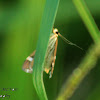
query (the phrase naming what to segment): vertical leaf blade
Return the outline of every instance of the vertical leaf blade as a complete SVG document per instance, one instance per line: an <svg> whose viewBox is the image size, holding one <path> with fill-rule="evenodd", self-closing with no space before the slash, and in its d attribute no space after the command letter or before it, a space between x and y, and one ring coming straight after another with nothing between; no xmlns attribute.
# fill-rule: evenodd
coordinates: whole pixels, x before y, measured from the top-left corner
<svg viewBox="0 0 100 100"><path fill-rule="evenodd" d="M43 67L45 59L46 52L47 48L50 35L51 31L53 27L54 21L56 14L59 2L59 0L46 0L46 2L43 15L41 25L40 27L39 38L37 45L37 47L35 57L33 69L33 83L38 95L41 100L48 100L45 89L43 81Z"/></svg>

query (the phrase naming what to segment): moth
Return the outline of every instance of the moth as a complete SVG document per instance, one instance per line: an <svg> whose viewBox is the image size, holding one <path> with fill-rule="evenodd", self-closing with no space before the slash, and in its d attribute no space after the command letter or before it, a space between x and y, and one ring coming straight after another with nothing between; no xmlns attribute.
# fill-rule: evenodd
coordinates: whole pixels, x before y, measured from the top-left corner
<svg viewBox="0 0 100 100"><path fill-rule="evenodd" d="M59 33L57 28L53 28L53 32L51 33L48 45L45 58L44 67L43 67L45 72L48 74L49 74L49 78L51 78L54 70L54 68L56 57L57 50L58 40L58 36L59 36L67 43L71 45L73 45L81 49L83 48L81 48L77 45L71 42L64 37ZM23 70L27 73L32 73L33 69L32 66L33 68L35 54L36 50L35 51L34 50L32 54L29 54L31 55L27 57L23 65Z"/></svg>

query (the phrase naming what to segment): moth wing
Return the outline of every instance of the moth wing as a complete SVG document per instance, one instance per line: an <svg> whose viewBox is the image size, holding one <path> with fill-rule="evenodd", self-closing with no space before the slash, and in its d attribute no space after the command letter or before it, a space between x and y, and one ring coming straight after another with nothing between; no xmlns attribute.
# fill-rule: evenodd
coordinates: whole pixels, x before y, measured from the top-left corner
<svg viewBox="0 0 100 100"><path fill-rule="evenodd" d="M34 52L29 56L27 57L23 65L22 69L27 73L32 73L33 71L34 58L35 54L36 51L32 51Z"/></svg>
<svg viewBox="0 0 100 100"><path fill-rule="evenodd" d="M58 39L57 38L55 45L54 54L53 52L54 55L51 66L51 69L49 78L51 78L54 70L55 61L56 59L57 47L58 43Z"/></svg>
<svg viewBox="0 0 100 100"><path fill-rule="evenodd" d="M58 39L57 39L56 35L52 34L50 38L48 46L46 55L45 60L44 67L44 71L48 74L49 73L50 74L49 78L51 78L53 73L55 61L55 59L57 48Z"/></svg>

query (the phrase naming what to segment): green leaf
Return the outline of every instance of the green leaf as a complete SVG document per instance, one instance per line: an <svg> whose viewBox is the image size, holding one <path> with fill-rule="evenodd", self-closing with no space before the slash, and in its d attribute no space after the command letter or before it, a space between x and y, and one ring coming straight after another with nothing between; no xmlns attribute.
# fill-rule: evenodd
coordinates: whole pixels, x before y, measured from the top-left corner
<svg viewBox="0 0 100 100"><path fill-rule="evenodd" d="M48 99L46 93L43 81L43 67L45 59L46 52L47 48L50 35L51 32L53 27L54 21L56 14L59 2L59 0L46 0L46 2L43 15L41 24L40 29L38 42L36 51L34 63L33 70L33 80L34 86L40 99L42 100L46 100Z"/></svg>

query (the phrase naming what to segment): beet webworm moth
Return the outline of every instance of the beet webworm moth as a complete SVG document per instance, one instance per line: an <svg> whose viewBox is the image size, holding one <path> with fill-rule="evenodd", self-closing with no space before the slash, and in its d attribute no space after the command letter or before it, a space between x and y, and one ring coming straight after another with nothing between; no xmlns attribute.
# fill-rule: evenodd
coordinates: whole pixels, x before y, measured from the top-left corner
<svg viewBox="0 0 100 100"><path fill-rule="evenodd" d="M53 27L53 32L51 33L48 45L45 58L44 67L43 67L45 72L48 74L49 74L49 78L51 78L53 73L55 63L56 57L57 48L58 40L58 36L59 36L67 43L71 45L73 45L81 49L83 48L81 48L75 44L71 42L61 35L58 31L59 30L55 28L55 30ZM34 68L32 68L34 63L34 59L35 53L37 51L33 51L33 53L29 56L27 57L23 65L23 70L27 73L32 73L33 69Z"/></svg>

